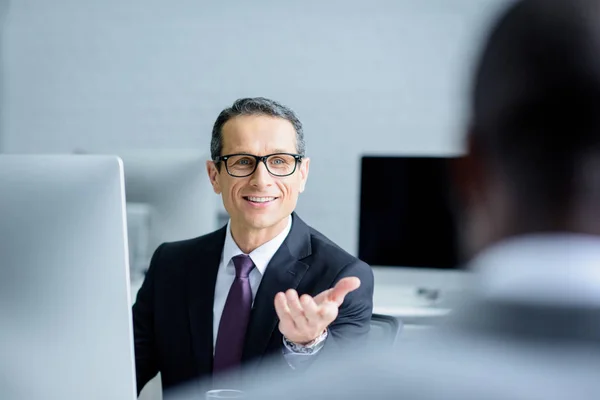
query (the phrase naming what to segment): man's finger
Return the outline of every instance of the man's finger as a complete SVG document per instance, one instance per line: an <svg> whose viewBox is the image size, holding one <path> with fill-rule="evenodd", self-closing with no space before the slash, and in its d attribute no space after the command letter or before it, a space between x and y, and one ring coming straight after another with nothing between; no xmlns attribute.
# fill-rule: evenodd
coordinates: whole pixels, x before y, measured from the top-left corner
<svg viewBox="0 0 600 400"><path fill-rule="evenodd" d="M318 305L322 304L323 302L328 301L329 297L333 290L333 287L322 292L316 296L314 298L315 303Z"/></svg>
<svg viewBox="0 0 600 400"><path fill-rule="evenodd" d="M343 302L346 295L351 292L359 288L361 283L359 278L355 277L347 277L340 280L329 294L328 300L334 303L339 307Z"/></svg>
<svg viewBox="0 0 600 400"><path fill-rule="evenodd" d="M321 317L318 311L318 307L314 300L311 296L304 294L300 299L309 327L313 327L319 324Z"/></svg>
<svg viewBox="0 0 600 400"><path fill-rule="evenodd" d="M286 294L287 303L296 326L298 329L302 329L306 326L308 322L305 315L304 316L304 311L299 299L297 292L293 289L289 289Z"/></svg>
<svg viewBox="0 0 600 400"><path fill-rule="evenodd" d="M325 302L324 304L320 306L319 311L319 313L323 321L328 325L332 323L337 317L338 313L338 307L335 303L331 302Z"/></svg>
<svg viewBox="0 0 600 400"><path fill-rule="evenodd" d="M292 316L288 305L286 295L280 291L275 297L275 309L279 319L283 324L294 326L294 321Z"/></svg>

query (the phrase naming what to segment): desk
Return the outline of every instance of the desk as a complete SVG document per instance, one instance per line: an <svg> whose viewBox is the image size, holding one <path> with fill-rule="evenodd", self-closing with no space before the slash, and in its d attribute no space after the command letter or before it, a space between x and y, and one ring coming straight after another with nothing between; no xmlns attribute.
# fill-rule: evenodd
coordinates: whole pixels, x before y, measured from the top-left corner
<svg viewBox="0 0 600 400"><path fill-rule="evenodd" d="M374 313L385 314L401 318L419 318L417 317L430 318L443 317L450 313L451 310L446 308L441 308L418 306L411 307L409 306L374 306Z"/></svg>

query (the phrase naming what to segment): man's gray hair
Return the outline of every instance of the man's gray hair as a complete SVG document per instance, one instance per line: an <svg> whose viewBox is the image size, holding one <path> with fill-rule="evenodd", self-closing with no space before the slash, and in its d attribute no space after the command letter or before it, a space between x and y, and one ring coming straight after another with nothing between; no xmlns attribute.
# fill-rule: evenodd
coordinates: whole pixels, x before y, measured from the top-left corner
<svg viewBox="0 0 600 400"><path fill-rule="evenodd" d="M226 122L235 117L242 115L263 115L281 118L287 120L292 124L296 131L297 153L303 156L305 155L305 144L302 124L294 112L287 107L267 98L259 97L254 98L244 98L236 100L232 106L223 110L217 118L213 126L211 142L211 158L214 160L221 155L223 144L222 127Z"/></svg>

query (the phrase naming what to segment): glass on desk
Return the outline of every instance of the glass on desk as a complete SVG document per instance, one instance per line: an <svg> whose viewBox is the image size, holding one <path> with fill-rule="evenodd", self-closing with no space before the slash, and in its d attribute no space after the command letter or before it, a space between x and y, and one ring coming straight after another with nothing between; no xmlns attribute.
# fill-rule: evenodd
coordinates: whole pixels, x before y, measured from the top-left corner
<svg viewBox="0 0 600 400"><path fill-rule="evenodd" d="M244 394L242 391L229 389L220 389L216 390L211 390L206 393L206 400L223 399L240 399L244 398Z"/></svg>

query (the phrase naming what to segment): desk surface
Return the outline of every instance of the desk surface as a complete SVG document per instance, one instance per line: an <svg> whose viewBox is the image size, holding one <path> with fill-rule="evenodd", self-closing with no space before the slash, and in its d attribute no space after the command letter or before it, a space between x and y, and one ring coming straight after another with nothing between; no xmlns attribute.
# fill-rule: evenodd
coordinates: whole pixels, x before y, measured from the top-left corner
<svg viewBox="0 0 600 400"><path fill-rule="evenodd" d="M406 317L443 317L449 314L451 310L446 308L424 307L414 306L416 307L404 306L374 306L374 313L391 315L399 318Z"/></svg>

